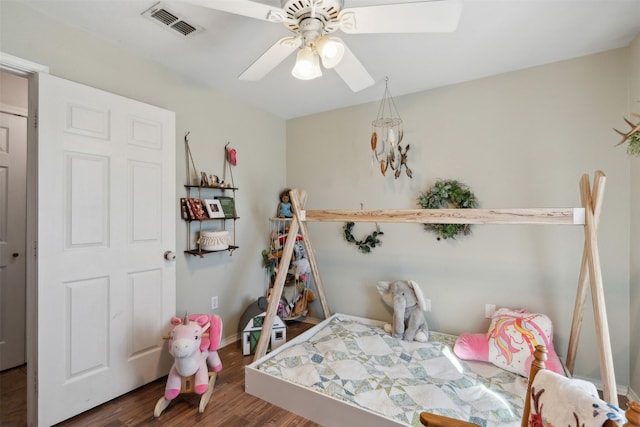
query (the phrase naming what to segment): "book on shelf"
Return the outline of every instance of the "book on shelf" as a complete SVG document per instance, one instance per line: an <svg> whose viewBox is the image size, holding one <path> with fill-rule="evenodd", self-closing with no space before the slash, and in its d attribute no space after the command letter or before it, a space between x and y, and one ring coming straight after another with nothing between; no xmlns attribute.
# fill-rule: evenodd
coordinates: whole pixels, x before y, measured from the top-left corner
<svg viewBox="0 0 640 427"><path fill-rule="evenodd" d="M183 220L187 220L191 219L190 213L190 209L188 205L187 200L186 198L180 198L181 217Z"/></svg>
<svg viewBox="0 0 640 427"><path fill-rule="evenodd" d="M236 218L236 212L235 205L233 197L221 196L217 196L216 199L220 201L225 218Z"/></svg>
<svg viewBox="0 0 640 427"><path fill-rule="evenodd" d="M199 220L208 218L207 212L203 204L202 200L193 198L188 198L187 203L190 209L190 214L192 214L191 219L195 219Z"/></svg>

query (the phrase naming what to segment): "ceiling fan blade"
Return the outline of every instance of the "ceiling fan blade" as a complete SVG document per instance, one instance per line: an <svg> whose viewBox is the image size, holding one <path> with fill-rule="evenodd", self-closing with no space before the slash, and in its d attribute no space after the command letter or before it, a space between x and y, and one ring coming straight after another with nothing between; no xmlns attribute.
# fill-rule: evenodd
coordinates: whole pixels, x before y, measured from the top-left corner
<svg viewBox="0 0 640 427"><path fill-rule="evenodd" d="M258 81L262 78L279 64L300 46L302 38L298 37L288 36L280 39L274 44L262 55L247 68L239 77L240 80Z"/></svg>
<svg viewBox="0 0 640 427"><path fill-rule="evenodd" d="M185 2L212 9L258 19L273 22L283 22L285 16L282 9L275 7L252 1L246 0L183 0Z"/></svg>
<svg viewBox="0 0 640 427"><path fill-rule="evenodd" d="M338 65L333 68L337 73L345 82L349 86L353 92L357 92L371 86L375 83L372 77L347 46L342 42L345 48L344 56Z"/></svg>
<svg viewBox="0 0 640 427"><path fill-rule="evenodd" d="M339 15L340 23L340 28L343 32L351 34L378 33L412 33L435 32L451 32L456 30L462 9L462 4L460 0L433 0L408 3L350 8L342 10Z"/></svg>

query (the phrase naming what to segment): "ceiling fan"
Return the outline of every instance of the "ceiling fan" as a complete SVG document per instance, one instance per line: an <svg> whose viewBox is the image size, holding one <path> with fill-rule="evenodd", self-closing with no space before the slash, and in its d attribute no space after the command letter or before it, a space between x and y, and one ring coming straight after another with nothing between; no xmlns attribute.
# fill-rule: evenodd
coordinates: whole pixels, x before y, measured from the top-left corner
<svg viewBox="0 0 640 427"><path fill-rule="evenodd" d="M345 0L281 0L281 8L275 7L249 0L186 0L189 2L213 9L276 23L283 23L293 34L277 41L241 74L238 79L255 81L262 78L296 50L298 51L295 65L292 71L293 76L306 81L321 76L320 61L327 70L333 68L351 89L356 92L372 85L374 80L356 57L341 39L332 35L339 30L348 34L450 32L455 31L461 11L461 0L442 0L420 1L349 8L343 8Z"/></svg>

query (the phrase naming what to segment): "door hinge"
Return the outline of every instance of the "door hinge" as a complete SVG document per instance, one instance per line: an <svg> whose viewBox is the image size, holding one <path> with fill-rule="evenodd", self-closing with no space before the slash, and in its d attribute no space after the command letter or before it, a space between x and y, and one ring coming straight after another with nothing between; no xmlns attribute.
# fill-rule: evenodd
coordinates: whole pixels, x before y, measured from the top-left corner
<svg viewBox="0 0 640 427"><path fill-rule="evenodd" d="M33 256L36 257L37 257L38 253L37 241L34 241L33 248Z"/></svg>

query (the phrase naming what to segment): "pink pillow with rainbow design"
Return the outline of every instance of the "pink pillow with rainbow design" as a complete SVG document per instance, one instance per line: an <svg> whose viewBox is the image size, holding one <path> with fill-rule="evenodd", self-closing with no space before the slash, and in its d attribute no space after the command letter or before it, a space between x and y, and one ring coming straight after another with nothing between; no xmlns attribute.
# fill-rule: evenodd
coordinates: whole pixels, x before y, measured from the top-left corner
<svg viewBox="0 0 640 427"><path fill-rule="evenodd" d="M528 376L535 346L541 344L545 346L548 352L548 359L546 363L546 368L561 375L565 375L563 367L553 347L553 336L552 323L546 315L537 313L529 313L526 309L516 310L501 308L494 313L488 332L484 334L477 334L463 333L458 337L454 346L454 352L460 359L490 362L499 367L523 376Z"/></svg>

